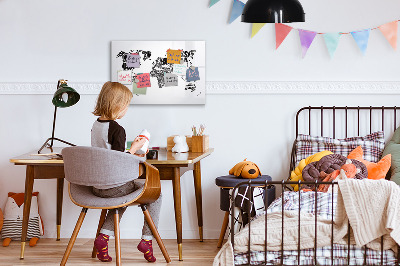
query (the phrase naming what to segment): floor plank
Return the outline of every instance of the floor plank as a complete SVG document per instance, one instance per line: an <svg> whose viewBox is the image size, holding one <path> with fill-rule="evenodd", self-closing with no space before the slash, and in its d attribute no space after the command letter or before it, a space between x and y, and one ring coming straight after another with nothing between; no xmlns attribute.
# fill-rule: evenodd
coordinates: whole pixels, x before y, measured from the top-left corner
<svg viewBox="0 0 400 266"><path fill-rule="evenodd" d="M25 256L24 260L19 260L20 246L20 242L16 241L12 241L9 247L4 247L0 246L0 256L1 260L0 264L5 266L18 265L59 265L68 243L69 239L61 239L61 241L55 241L55 239L40 239L36 247L26 247ZM204 240L204 242L199 242L199 240L185 240L183 242L183 261L178 261L178 253L176 240L163 240L172 261L170 264L166 263L156 242L152 243L157 261L153 264L161 265L186 265L190 266L195 265L212 265L213 259L219 250L216 248L217 244L217 240ZM70 255L67 265L114 265L114 263L103 263L96 259L92 259L91 255L93 240L89 239L77 239ZM143 258L143 254L136 249L136 247L140 240L127 240L121 239L122 255L122 261L123 265L130 265L149 266L150 264ZM114 258L115 255L113 239L111 239L109 248L110 254Z"/></svg>

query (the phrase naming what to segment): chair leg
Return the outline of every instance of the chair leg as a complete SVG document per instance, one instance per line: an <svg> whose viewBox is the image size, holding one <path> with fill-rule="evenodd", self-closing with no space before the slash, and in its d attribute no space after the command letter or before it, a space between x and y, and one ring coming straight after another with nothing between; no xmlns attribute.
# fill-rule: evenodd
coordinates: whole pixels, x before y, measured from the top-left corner
<svg viewBox="0 0 400 266"><path fill-rule="evenodd" d="M144 214L145 219L149 226L151 230L153 235L155 238L164 257L167 263L170 263L171 261L171 260L167 251L164 245L156 227L152 219L150 214L145 205L140 205Z"/></svg>
<svg viewBox="0 0 400 266"><path fill-rule="evenodd" d="M87 212L87 208L82 208L82 210L77 222L74 230L71 237L65 252L61 262L60 265L63 266L65 265L67 261L73 247L73 246L78 234L84 219Z"/></svg>
<svg viewBox="0 0 400 266"><path fill-rule="evenodd" d="M116 265L119 266L121 265L121 254L120 239L120 235L119 218L119 214L118 209L115 209L114 220L114 225L115 243L116 261Z"/></svg>
<svg viewBox="0 0 400 266"><path fill-rule="evenodd" d="M107 213L107 209L102 209L102 211L100 217L97 231L96 236L95 240L97 238L103 225L105 221L105 218ZM97 251L94 245L93 244L92 257L92 258L96 258L97 252Z"/></svg>
<svg viewBox="0 0 400 266"><path fill-rule="evenodd" d="M225 214L223 222L221 229L219 240L217 246L217 248L221 248L223 240L224 240L224 238L228 224L229 220L229 211L226 211Z"/></svg>

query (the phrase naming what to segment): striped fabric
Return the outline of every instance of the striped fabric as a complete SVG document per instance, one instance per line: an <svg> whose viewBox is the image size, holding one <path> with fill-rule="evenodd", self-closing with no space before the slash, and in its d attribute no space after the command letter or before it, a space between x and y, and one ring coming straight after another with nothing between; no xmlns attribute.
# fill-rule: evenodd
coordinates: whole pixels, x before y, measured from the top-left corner
<svg viewBox="0 0 400 266"><path fill-rule="evenodd" d="M307 192L300 192L286 191L283 196L276 199L268 208L267 213L270 213L282 211L282 201L284 210L298 210L309 213L316 214L326 219L332 219L332 206L335 215L336 201L336 194L329 193L317 192L317 201L315 201L315 192L311 191ZM348 249L348 245L333 244L333 252L334 260L332 264L331 250L331 246L328 246L316 249L317 261L317 265L343 265L347 265ZM364 265L364 253L366 253L366 265L381 265L381 252L362 247L358 247L354 245L350 245L350 265ZM298 265L298 257L300 257L300 265L314 265L314 249L302 249L299 256L296 250L285 250L283 256L283 265ZM267 251L267 265L281 265L281 251ZM251 265L264 264L265 252L250 252L250 257ZM395 265L396 261L396 256L392 250L385 250L383 253L383 259L384 265ZM244 265L248 264L248 253L235 254L235 265ZM266 213L255 216L253 220L265 214Z"/></svg>
<svg viewBox="0 0 400 266"><path fill-rule="evenodd" d="M331 247L329 246L317 249L317 265L324 265L329 266L333 265L381 265L381 256L379 251L373 251L375 250L361 248L354 245L350 245L350 263L348 264L347 263L348 252L347 245L342 245L334 244L333 249L333 261L332 263L331 251ZM250 265L277 265L281 265L281 254L279 250L274 252L267 252L267 263L264 264L265 252L250 252ZM314 249L307 249L305 250L301 250L300 254L300 265L314 265ZM295 251L284 251L283 258L283 265L298 265L298 261L297 250ZM383 252L383 265L395 265L396 261L395 255L392 250L387 250ZM248 265L248 257L247 253L243 253L235 255L235 265ZM364 264L364 254L366 251L366 263Z"/></svg>
<svg viewBox="0 0 400 266"><path fill-rule="evenodd" d="M21 240L22 224L22 218L19 218L15 220L4 220L3 227L1 233L2 238L10 238L13 240ZM39 217L33 217L29 219L28 226L27 239L30 239L34 237L40 238L40 237Z"/></svg>
<svg viewBox="0 0 400 266"><path fill-rule="evenodd" d="M342 139L335 139L327 137L314 136L299 134L296 140L295 153L295 164L297 165L301 160L321 151L326 150L332 151L333 153L340 154L347 157L350 152L358 146L361 146L364 152L364 159L373 162L377 162L380 160L384 147L384 134L382 130L363 137L354 137Z"/></svg>

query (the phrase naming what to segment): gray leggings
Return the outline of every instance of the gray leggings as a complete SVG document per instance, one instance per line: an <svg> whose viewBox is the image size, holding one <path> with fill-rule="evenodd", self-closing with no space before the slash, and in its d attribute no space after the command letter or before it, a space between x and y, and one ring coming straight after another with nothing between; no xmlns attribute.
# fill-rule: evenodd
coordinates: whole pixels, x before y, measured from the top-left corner
<svg viewBox="0 0 400 266"><path fill-rule="evenodd" d="M106 198L121 197L129 194L137 190L142 188L144 186L144 182L141 182L133 180L121 186L107 189L98 189L93 187L93 194L99 197ZM160 194L159 198L154 202L150 204L145 204L154 222L156 227L158 228L159 218L162 201L162 195ZM108 210L106 218L104 223L100 232L101 233L111 236L114 236L114 220L113 216L115 213L115 209L110 209L112 210ZM142 232L142 239L151 240L153 236L149 226L145 220ZM127 207L118 208L118 209L120 220Z"/></svg>

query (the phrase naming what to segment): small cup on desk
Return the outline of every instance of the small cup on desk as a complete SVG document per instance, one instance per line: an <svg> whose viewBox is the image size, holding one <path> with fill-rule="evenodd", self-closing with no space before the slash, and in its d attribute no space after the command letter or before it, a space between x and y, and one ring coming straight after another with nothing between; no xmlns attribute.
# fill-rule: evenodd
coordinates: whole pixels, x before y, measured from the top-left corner
<svg viewBox="0 0 400 266"><path fill-rule="evenodd" d="M158 158L158 150L149 150L149 151L146 156L147 159L153 159L157 160Z"/></svg>

